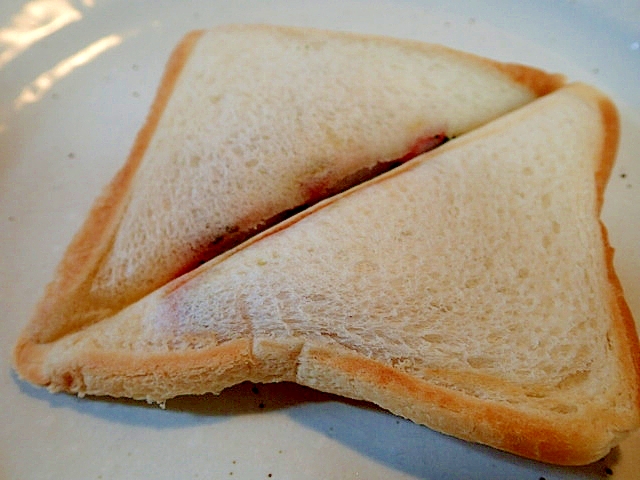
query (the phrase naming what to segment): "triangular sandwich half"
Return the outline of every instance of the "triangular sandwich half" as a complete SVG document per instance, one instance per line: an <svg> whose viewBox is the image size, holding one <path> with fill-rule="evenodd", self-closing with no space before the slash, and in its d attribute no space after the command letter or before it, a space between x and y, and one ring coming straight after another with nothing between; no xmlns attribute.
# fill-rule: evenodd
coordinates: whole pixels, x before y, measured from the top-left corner
<svg viewBox="0 0 640 480"><path fill-rule="evenodd" d="M29 334L34 341L47 342L113 314L157 288L288 215L434 147L557 88L564 79L527 67L503 64L434 45L370 36L281 27L241 25L191 33L184 38L171 57L148 119L133 148L130 158L96 203L66 253L32 321Z"/></svg>
<svg viewBox="0 0 640 480"><path fill-rule="evenodd" d="M599 218L604 190L615 157L618 135L618 117L611 102L594 89L577 83L548 95L377 178L313 206L161 288L112 317L49 343L38 343L26 336L15 352L20 374L49 388L83 394L122 396L161 402L177 395L216 392L243 381L263 382L290 381L348 397L366 400L438 431L542 461L564 464L583 464L597 460L640 423L639 348L634 323L613 268L612 250Z"/></svg>

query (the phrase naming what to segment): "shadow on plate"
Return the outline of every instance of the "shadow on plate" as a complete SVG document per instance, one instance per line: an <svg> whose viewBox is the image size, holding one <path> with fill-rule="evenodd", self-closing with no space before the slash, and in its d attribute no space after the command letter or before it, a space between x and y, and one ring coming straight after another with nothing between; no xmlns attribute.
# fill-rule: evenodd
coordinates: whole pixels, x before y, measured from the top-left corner
<svg viewBox="0 0 640 480"><path fill-rule="evenodd" d="M607 457L593 464L582 467L559 467L528 460L481 445L473 444L444 435L391 414L369 403L347 399L287 382L276 384L254 384L246 382L225 390L219 395L184 396L166 401L165 409L140 401L86 396L81 398L66 394L53 394L22 381L14 374L14 380L24 394L46 402L53 408L68 408L84 414L115 422L161 429L180 428L220 422L242 415L279 411L305 427L310 428L353 450L386 466L421 479L486 479L513 478L537 480L568 479L590 480L607 478L615 468L620 453L615 448Z"/></svg>

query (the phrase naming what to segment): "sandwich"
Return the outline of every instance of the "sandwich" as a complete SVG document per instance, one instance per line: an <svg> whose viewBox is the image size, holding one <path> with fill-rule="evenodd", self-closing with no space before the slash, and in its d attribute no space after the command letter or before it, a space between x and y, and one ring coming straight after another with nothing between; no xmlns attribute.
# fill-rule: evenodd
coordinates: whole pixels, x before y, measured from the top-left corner
<svg viewBox="0 0 640 480"><path fill-rule="evenodd" d="M369 36L282 27L237 25L190 33L179 44L169 60L154 103L124 166L96 201L83 226L72 241L33 318L29 334L35 342L48 342L112 315L161 286L299 210L384 171L559 87L565 79L530 67L503 64L434 45Z"/></svg>
<svg viewBox="0 0 640 480"><path fill-rule="evenodd" d="M27 325L14 351L15 367L25 379L55 391L131 398L161 403L178 395L216 393L241 382L294 382L326 392L367 401L440 432L541 461L568 465L585 464L599 459L640 424L640 350L635 325L613 266L613 252L600 217L605 187L615 158L619 131L616 108L604 94L584 84L556 85L548 92L467 131L445 134L452 140L338 194L331 187L329 196L274 224L182 274L178 274L136 299L124 301L82 323L37 316L63 298L53 298L63 290L49 289L33 321ZM119 213L124 218L143 179L144 154ZM107 246L92 271L103 267L124 222L120 217ZM84 297L67 301L84 309ZM99 255L91 250L82 260Z"/></svg>

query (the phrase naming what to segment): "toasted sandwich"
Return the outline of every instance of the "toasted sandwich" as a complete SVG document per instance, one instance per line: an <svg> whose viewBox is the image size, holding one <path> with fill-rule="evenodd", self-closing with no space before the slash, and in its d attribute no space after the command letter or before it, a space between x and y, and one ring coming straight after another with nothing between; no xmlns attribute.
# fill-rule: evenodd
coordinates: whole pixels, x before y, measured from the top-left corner
<svg viewBox="0 0 640 480"><path fill-rule="evenodd" d="M242 242L99 321L46 339L38 335L37 323L28 326L15 349L15 365L22 376L53 391L132 398L158 402L183 394L216 393L243 381L264 382L289 381L350 398L366 400L437 431L541 461L566 465L584 464L598 460L640 423L640 351L635 325L613 266L613 252L600 217L604 191L616 154L619 129L616 108L603 94L584 84L571 84L548 94L381 175L317 203Z"/></svg>
<svg viewBox="0 0 640 480"><path fill-rule="evenodd" d="M145 125L141 129L127 161L97 201L69 247L32 320L28 335L35 342L50 342L87 325L108 318L163 285L292 214L393 167L554 90L564 82L564 78L529 67L500 63L435 45L371 36L271 26L239 25L189 33L174 51Z"/></svg>

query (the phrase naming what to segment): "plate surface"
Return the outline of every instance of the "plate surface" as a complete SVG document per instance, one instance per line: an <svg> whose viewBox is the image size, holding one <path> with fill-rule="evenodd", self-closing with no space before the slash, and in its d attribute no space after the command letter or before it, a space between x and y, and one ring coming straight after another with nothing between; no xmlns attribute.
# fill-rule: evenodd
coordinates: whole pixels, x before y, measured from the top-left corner
<svg viewBox="0 0 640 480"><path fill-rule="evenodd" d="M227 23L273 23L374 33L435 42L497 59L530 64L596 85L612 96L621 111L622 133L619 155L607 191L603 217L617 252L616 267L635 318L640 320L640 4L634 0L610 3L590 0L524 2L490 1L232 1L33 0L28 2L5 0L0 4L0 342L0 479L233 478L403 479L484 478L555 479L636 478L640 469L640 433L634 434L602 461L583 468L555 468L440 435L368 405L320 393L294 385L238 385L219 396L187 397L167 402L166 410L134 402L100 400L52 394L19 381L10 367L11 349L69 241L81 223L94 197L123 163L148 110L170 51L186 31Z"/></svg>

